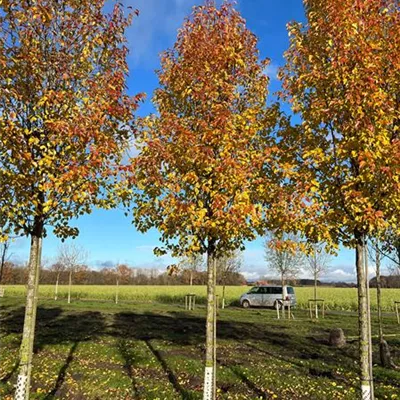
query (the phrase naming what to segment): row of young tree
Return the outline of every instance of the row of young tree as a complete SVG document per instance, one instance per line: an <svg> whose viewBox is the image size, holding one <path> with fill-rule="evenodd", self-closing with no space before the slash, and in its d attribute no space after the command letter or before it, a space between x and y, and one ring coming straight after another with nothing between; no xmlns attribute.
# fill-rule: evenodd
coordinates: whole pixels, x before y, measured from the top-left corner
<svg viewBox="0 0 400 400"><path fill-rule="evenodd" d="M309 285L306 279L299 279L299 275L305 273L312 276L314 288L314 299L317 299L317 285L320 284L319 280L327 275L331 267L332 256L324 243L315 243L308 246L311 251L306 254L301 250L300 238L290 235L285 238L292 243L296 243L296 248L279 248L275 246L276 238L271 237L265 241L265 259L271 273L280 276L280 284L283 285L287 282L294 284ZM376 266L368 275L374 272L376 276L370 280L370 286L373 287L396 288L400 288L400 247L393 245L393 242L387 240L385 243L379 243L375 241L370 241L368 245L368 257ZM386 260L386 276L380 276L381 273L380 268L381 260ZM268 282L267 276L260 279ZM375 263L379 257L379 263ZM378 274L380 278L380 282L378 282ZM333 281L327 284L332 285Z"/></svg>
<svg viewBox="0 0 400 400"><path fill-rule="evenodd" d="M205 285L207 280L204 257L200 255L180 258L176 273L172 274L158 268L135 268L125 264L117 264L112 267L104 267L100 269L90 269L87 263L88 253L82 246L73 243L60 245L54 262L46 260L40 265L40 284L55 284L55 296L57 300L58 284L68 284L70 289L71 284L88 285L191 285ZM0 284L27 284L29 265L19 265L9 261L13 253L10 252L11 240L0 243ZM217 285L243 285L247 283L244 278L239 272L242 266L242 255L237 251L218 260L217 273Z"/></svg>
<svg viewBox="0 0 400 400"><path fill-rule="evenodd" d="M200 255L183 257L179 260L178 267L179 273L171 274L159 268L142 268L132 267L126 264L116 264L115 266L92 269L86 264L88 254L83 247L72 243L60 245L55 262L43 259L40 269L40 284L68 284L70 272L73 284L84 285L112 285L117 283L124 285L205 285L206 281L204 256ZM324 244L315 244L311 253L306 255L298 248L294 251L276 248L274 238L270 235L264 242L266 266L270 274L260 278L258 282L300 285L304 286L315 285L314 297L317 298L316 291L317 285L321 285L320 279L325 277L331 268L332 255L327 252ZM28 264L17 264L9 260L13 255L12 250L12 241L8 240L0 244L0 284L27 284ZM381 288L400 288L400 249L386 244L377 248L371 244L369 248L369 256L374 263L374 255L378 250L380 259L386 259L390 262L386 267L389 276L381 276ZM242 285L246 283L245 278L239 273L243 263L243 255L237 252L218 259L217 272L217 285ZM343 282L326 282L321 284L344 286ZM377 287L377 278L370 279L370 287ZM313 279L299 278L306 273ZM289 239L293 242L298 242L298 238L293 236ZM275 280L276 275L281 280Z"/></svg>
<svg viewBox="0 0 400 400"><path fill-rule="evenodd" d="M219 9L212 0L196 8L179 31L174 47L162 54L158 88L153 99L157 114L135 121L133 114L142 96L126 95L127 55L125 32L135 12L125 15L119 3L110 14L103 14L104 1L80 0L9 0L0 2L0 198L2 235L5 240L10 233L30 235L31 241L27 297L16 394L17 400L28 399L29 393L42 244L48 225L59 238L76 237L79 231L69 223L76 217L89 212L93 206L111 208L122 202L132 214L136 228L143 232L155 226L159 230L163 244L156 253L171 251L174 256L207 255L207 307L204 399L215 398L215 287L218 260L269 230L276 234L275 248L296 251L296 244L284 238L285 232L302 236L302 251L311 252L314 244L323 242L330 251L342 244L355 249L359 300L359 355L362 399L373 398L367 281L365 272L366 238L384 240L389 232L398 237L400 213L400 106L400 12L397 0L304 0L307 23L289 24L290 46L285 54L286 62L279 75L283 87L278 99L291 105L292 111L300 116L301 124L293 124L277 104L268 103L267 60L260 60L256 36L248 30L244 20L228 0ZM138 154L125 166L123 157L133 136Z"/></svg>
<svg viewBox="0 0 400 400"><path fill-rule="evenodd" d="M171 275L167 271L154 268L139 268L131 267L125 264L119 264L114 267L106 267L99 269L91 269L85 264L72 267L71 283L75 285L118 285L206 285L207 281L206 271L202 270L194 270L183 268L179 273ZM69 285L69 280L70 270L59 264L60 263L56 263L49 266L43 266L40 270L40 284L53 285ZM28 276L28 265L20 265L9 262L5 262L0 280L0 284L26 285ZM226 272L222 270L217 276L217 285L246 285L246 280L239 272L231 271Z"/></svg>

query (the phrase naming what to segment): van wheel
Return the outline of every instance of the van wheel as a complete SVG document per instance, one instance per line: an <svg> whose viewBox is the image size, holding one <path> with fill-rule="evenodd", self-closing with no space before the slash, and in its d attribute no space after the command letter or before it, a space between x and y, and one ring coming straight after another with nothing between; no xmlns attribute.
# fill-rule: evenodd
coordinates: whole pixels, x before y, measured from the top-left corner
<svg viewBox="0 0 400 400"><path fill-rule="evenodd" d="M282 310L282 303L280 301L276 300L274 303L274 309L279 308L277 309Z"/></svg>
<svg viewBox="0 0 400 400"><path fill-rule="evenodd" d="M248 300L244 300L242 303L242 307L245 308L250 308L250 304Z"/></svg>

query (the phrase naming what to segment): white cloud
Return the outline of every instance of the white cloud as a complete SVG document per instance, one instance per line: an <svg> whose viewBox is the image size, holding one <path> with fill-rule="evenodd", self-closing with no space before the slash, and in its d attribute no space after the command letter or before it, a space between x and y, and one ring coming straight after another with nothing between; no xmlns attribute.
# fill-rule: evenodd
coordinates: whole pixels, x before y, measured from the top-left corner
<svg viewBox="0 0 400 400"><path fill-rule="evenodd" d="M159 54L163 51L172 46L176 38L178 29L180 28L185 18L189 16L192 10L193 6L203 4L203 0L124 0L125 6L131 6L135 9L139 9L139 16L134 18L132 25L127 32L128 42L128 46L130 50L130 60L133 65L148 68L156 68L159 64ZM221 4L221 0L217 0L217 4Z"/></svg>
<svg viewBox="0 0 400 400"><path fill-rule="evenodd" d="M242 275L243 275L246 280L255 280L259 279L260 275L258 272L252 271L240 271Z"/></svg>
<svg viewBox="0 0 400 400"><path fill-rule="evenodd" d="M264 69L264 73L271 79L269 80L278 80L278 74L280 66L273 63L271 63Z"/></svg>
<svg viewBox="0 0 400 400"><path fill-rule="evenodd" d="M130 0L125 3L139 10L139 16L134 18L132 25L127 31L128 43L130 50L130 58L133 65L154 68L158 63L158 54L174 43L177 33L177 29L181 26L184 19L190 12L191 8L196 2L195 0L176 0L172 2L169 0Z"/></svg>
<svg viewBox="0 0 400 400"><path fill-rule="evenodd" d="M140 245L135 247L136 250L142 250L149 251L150 249L151 253L155 247L158 247L155 245Z"/></svg>
<svg viewBox="0 0 400 400"><path fill-rule="evenodd" d="M344 277L353 277L354 275L350 273L346 272L342 269L337 269L332 272L331 271L331 275L343 276Z"/></svg>

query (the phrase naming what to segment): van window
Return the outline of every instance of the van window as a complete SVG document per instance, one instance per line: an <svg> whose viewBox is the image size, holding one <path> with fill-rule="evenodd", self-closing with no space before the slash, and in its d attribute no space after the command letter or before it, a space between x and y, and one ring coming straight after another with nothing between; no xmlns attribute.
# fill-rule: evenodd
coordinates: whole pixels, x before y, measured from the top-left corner
<svg viewBox="0 0 400 400"><path fill-rule="evenodd" d="M262 289L258 287L254 287L247 293L251 294L260 293L260 289Z"/></svg>
<svg viewBox="0 0 400 400"><path fill-rule="evenodd" d="M282 287L272 287L270 288L271 290L271 294L282 294Z"/></svg>
<svg viewBox="0 0 400 400"><path fill-rule="evenodd" d="M290 294L294 294L294 290L293 287L287 287L287 293Z"/></svg>
<svg viewBox="0 0 400 400"><path fill-rule="evenodd" d="M269 287L264 287L264 294L271 294L272 293L271 290L273 288Z"/></svg>

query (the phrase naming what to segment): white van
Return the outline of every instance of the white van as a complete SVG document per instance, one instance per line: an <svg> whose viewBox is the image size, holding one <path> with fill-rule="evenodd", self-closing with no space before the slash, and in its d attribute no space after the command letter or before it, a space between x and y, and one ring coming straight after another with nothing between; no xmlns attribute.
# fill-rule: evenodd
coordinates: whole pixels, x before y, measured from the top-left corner
<svg viewBox="0 0 400 400"><path fill-rule="evenodd" d="M290 286L263 285L254 287L248 292L244 294L240 297L240 304L243 308L247 308L255 306L273 307L280 306L282 300L290 300L290 304L292 307L296 305L296 298L294 288Z"/></svg>

